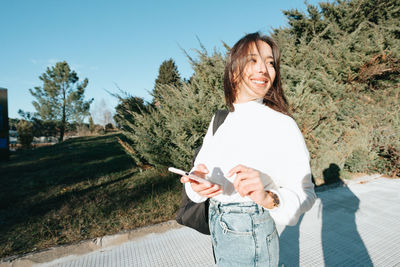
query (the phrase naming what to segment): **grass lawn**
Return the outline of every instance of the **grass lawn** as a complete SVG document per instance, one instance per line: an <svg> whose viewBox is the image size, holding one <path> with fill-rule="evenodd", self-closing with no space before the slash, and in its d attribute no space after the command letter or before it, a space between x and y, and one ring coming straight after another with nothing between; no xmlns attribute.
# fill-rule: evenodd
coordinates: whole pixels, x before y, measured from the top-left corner
<svg viewBox="0 0 400 267"><path fill-rule="evenodd" d="M39 250L56 245L70 243L114 233L168 220L173 219L180 203L181 185L177 176L166 173L160 173L153 169L141 171L124 152L117 141L118 134L110 134L104 136L75 138L52 146L42 147L32 150L13 153L8 162L0 162L0 258Z"/></svg>

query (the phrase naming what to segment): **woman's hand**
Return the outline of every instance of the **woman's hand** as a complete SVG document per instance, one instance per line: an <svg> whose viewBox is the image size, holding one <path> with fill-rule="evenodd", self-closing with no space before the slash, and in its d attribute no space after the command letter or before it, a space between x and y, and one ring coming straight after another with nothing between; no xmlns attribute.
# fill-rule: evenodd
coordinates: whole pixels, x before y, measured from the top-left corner
<svg viewBox="0 0 400 267"><path fill-rule="evenodd" d="M185 183L190 182L192 188L195 192L204 197L210 198L218 195L222 193L222 190L219 185L213 184L209 182L205 183L200 183L196 181L192 180L188 177L183 175L180 179L181 183ZM192 173L200 177L205 178L206 174L209 172L207 168L204 164L201 164L197 165L194 172Z"/></svg>
<svg viewBox="0 0 400 267"><path fill-rule="evenodd" d="M236 191L243 197L247 196L251 199L256 203L266 208L271 209L274 207L273 198L265 191L263 183L262 183L259 171L242 165L238 165L232 169L228 172L227 177L230 177L236 173L236 177L234 181L234 186Z"/></svg>

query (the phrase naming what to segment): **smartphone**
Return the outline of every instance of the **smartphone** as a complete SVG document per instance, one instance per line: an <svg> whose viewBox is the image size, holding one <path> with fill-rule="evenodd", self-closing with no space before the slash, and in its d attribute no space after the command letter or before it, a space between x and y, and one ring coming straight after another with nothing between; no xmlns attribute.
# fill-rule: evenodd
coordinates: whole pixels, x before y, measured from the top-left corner
<svg viewBox="0 0 400 267"><path fill-rule="evenodd" d="M173 167L169 167L168 170L168 171L184 176L189 177L191 179L201 183L209 183L213 184L213 183L192 173L187 172Z"/></svg>

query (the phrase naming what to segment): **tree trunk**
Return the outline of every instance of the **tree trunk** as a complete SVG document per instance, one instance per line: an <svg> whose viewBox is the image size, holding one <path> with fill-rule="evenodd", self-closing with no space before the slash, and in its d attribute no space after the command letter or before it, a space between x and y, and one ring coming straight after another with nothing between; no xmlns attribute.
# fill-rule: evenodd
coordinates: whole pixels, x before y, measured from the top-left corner
<svg viewBox="0 0 400 267"><path fill-rule="evenodd" d="M60 131L59 142L62 142L63 140L65 128L65 123L62 123L61 128L60 126Z"/></svg>
<svg viewBox="0 0 400 267"><path fill-rule="evenodd" d="M62 119L60 127L60 131L59 142L62 142L63 140L66 124L66 119L65 108L65 104L63 107Z"/></svg>
<svg viewBox="0 0 400 267"><path fill-rule="evenodd" d="M65 130L66 122L66 95L65 82L63 85L62 91L63 89L63 101L62 114L62 118L61 122L60 131L59 142L62 142L63 140Z"/></svg>

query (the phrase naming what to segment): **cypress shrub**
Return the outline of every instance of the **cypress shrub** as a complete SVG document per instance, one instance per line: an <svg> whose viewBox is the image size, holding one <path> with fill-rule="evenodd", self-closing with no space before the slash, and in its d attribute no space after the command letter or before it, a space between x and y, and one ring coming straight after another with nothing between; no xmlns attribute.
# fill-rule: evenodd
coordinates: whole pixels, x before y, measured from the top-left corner
<svg viewBox="0 0 400 267"><path fill-rule="evenodd" d="M320 3L318 7L307 4L307 13L302 13L296 10L284 11L289 21L289 27L274 30L273 35L282 50L281 72L284 89L289 102L290 109L304 136L311 156L311 165L314 177L322 181L332 166L336 166L342 176L346 178L349 172L377 172L394 176L400 176L400 40L400 3L396 0L382 1L364 0L342 1L338 0L333 2ZM129 152L138 163L148 163L157 167L172 166L183 168L189 167L194 149L200 145L212 115L219 108L224 108L223 85L223 77L225 54L214 51L210 56L202 45L201 50L197 50L197 58L188 57L194 70L193 76L186 82L178 86L169 84L159 85L160 102L158 106L147 104L145 113L129 109L122 119L125 124L125 135L130 143Z"/></svg>
<svg viewBox="0 0 400 267"><path fill-rule="evenodd" d="M195 72L189 81L181 85L163 84L157 85L158 103L154 105L147 104L145 112L136 112L128 111L129 116L125 116L126 129L131 131L123 131L129 142L121 142L125 148L138 164L150 164L157 167L174 166L189 169L194 149L200 145L212 116L216 109L224 107L223 94L223 80L224 60L222 55L215 51L210 57L205 49L197 51L199 59L189 58Z"/></svg>
<svg viewBox="0 0 400 267"><path fill-rule="evenodd" d="M32 123L25 120L20 120L16 126L18 135L18 140L22 147L26 149L31 147L31 144L33 140L34 134L33 124Z"/></svg>

